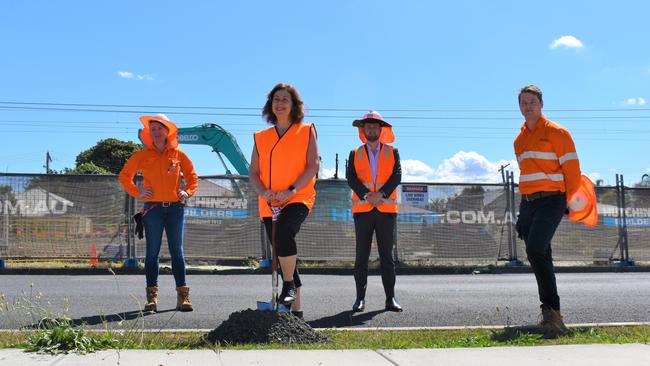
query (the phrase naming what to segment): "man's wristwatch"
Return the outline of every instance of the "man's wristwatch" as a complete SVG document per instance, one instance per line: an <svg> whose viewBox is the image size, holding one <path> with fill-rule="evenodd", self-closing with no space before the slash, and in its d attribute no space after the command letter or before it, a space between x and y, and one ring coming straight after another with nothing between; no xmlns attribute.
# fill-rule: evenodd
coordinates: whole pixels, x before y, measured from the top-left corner
<svg viewBox="0 0 650 366"><path fill-rule="evenodd" d="M297 191L296 187L294 185L290 185L288 188L288 190L295 194Z"/></svg>

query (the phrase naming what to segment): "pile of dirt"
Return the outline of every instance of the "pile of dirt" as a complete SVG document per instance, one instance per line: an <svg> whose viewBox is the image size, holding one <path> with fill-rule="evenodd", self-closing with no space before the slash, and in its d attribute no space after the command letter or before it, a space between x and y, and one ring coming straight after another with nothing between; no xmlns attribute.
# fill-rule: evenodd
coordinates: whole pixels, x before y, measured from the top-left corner
<svg viewBox="0 0 650 366"><path fill-rule="evenodd" d="M204 340L211 343L224 344L255 344L278 343L296 343L307 344L322 343L327 341L327 337L317 332L303 320L285 312L264 311L247 309L247 310L232 313L228 319L220 324L217 328L204 335Z"/></svg>

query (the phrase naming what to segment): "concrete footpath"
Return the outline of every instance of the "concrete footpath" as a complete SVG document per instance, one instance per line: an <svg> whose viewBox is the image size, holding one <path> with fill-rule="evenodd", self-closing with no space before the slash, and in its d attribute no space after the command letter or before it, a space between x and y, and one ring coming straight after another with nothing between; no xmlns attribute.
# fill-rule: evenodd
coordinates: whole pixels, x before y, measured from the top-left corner
<svg viewBox="0 0 650 366"><path fill-rule="evenodd" d="M245 351L227 350L218 352L207 350L112 350L83 355L63 355L53 356L41 354L29 353L16 349L0 349L0 366L43 366L47 365L66 366L100 366L109 365L132 366L222 365L227 366L256 365L295 365L342 366L346 365L363 366L425 365L430 366L459 366L463 365L500 366L515 365L538 366L650 365L650 345L640 344L600 345L576 345L554 346L435 349L385 350L255 350Z"/></svg>

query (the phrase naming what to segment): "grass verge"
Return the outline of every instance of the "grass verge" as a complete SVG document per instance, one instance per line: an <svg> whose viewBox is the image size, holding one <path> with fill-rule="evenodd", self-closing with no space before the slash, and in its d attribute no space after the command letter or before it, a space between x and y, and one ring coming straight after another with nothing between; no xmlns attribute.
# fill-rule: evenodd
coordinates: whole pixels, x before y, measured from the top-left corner
<svg viewBox="0 0 650 366"><path fill-rule="evenodd" d="M259 344L232 346L222 345L217 347L221 349L394 349L514 346L558 345L579 344L595 344L650 343L650 326L622 326L620 327L594 327L572 328L569 333L554 339L545 339L543 335L526 328L484 329L439 330L323 330L330 338L329 343L313 345L287 344ZM139 332L135 334L111 333L109 338L105 332L86 331L86 335L100 338L113 346L109 348L130 349L214 349L213 345L204 344L201 340L202 332ZM29 338L33 336L34 331L2 331L0 335L0 348L30 348Z"/></svg>

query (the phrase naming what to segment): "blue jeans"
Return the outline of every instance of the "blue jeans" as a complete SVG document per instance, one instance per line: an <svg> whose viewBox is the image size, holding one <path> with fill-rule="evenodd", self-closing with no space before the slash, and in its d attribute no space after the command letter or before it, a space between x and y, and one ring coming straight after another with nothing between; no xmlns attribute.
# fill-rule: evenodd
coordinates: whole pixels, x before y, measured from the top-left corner
<svg viewBox="0 0 650 366"><path fill-rule="evenodd" d="M155 204L154 208L147 212L143 219L146 239L146 247L145 268L147 288L157 286L159 271L159 255L162 239L163 228L166 233L167 237L169 252L172 260L172 272L174 276L177 287L186 285L185 278L186 272L183 245L184 209L184 205L176 203L164 208L161 203L145 203L144 207L145 211Z"/></svg>

